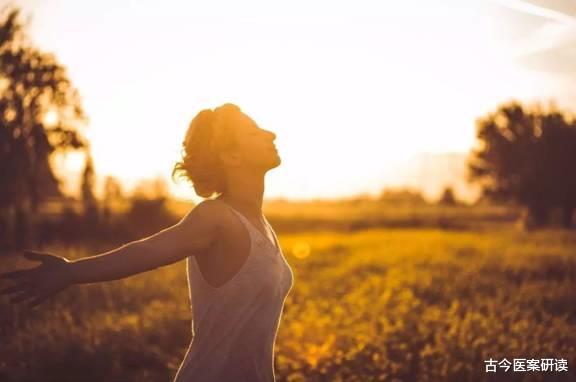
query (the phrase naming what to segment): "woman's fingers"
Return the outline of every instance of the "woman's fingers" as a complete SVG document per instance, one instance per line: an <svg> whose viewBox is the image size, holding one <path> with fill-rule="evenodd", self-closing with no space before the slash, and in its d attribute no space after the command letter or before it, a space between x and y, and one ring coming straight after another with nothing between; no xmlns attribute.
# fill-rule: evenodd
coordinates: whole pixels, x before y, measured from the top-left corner
<svg viewBox="0 0 576 382"><path fill-rule="evenodd" d="M42 265L32 268L24 269L1 273L0 274L0 280L19 279L26 277L32 277L35 272L42 269ZM24 257L29 260L34 261L39 261L45 264L54 264L59 262L61 260L57 256L30 251L24 251Z"/></svg>
<svg viewBox="0 0 576 382"><path fill-rule="evenodd" d="M13 280L12 285L6 287L0 291L0 296L9 296L9 300L11 304L18 304L24 302L28 302L27 306L31 308L41 304L51 296L57 293L65 287L62 281L58 275L59 271L59 266L68 261L64 258L60 257L54 255L25 250L24 255L26 259L43 263L38 267L8 272L0 275L0 279L9 280Z"/></svg>
<svg viewBox="0 0 576 382"><path fill-rule="evenodd" d="M17 270L4 273L0 274L0 280L10 280L13 282L23 282L27 279L33 279L37 276L38 272L41 268L41 266L37 267Z"/></svg>
<svg viewBox="0 0 576 382"><path fill-rule="evenodd" d="M23 270L18 270L4 273L0 274L0 279L16 279L28 276L30 271L30 269L25 269Z"/></svg>
<svg viewBox="0 0 576 382"><path fill-rule="evenodd" d="M0 274L0 280L10 280L10 282L26 282L26 280L32 280L37 276L37 272L40 267L35 268L21 269L20 270L8 272Z"/></svg>
<svg viewBox="0 0 576 382"><path fill-rule="evenodd" d="M26 278L32 278L37 276L37 274L41 274L45 269L50 269L54 266L60 265L60 263L68 261L64 258L62 258L54 255L42 253L31 251L24 251L24 257L29 260L34 261L39 261L43 263L35 268L22 269L3 273L0 273L0 280L16 280Z"/></svg>
<svg viewBox="0 0 576 382"><path fill-rule="evenodd" d="M34 297L34 294L28 291L27 291L20 293L11 297L8 301L12 304L16 304L26 300Z"/></svg>
<svg viewBox="0 0 576 382"><path fill-rule="evenodd" d="M0 296L4 295L13 294L21 291L25 291L27 288L27 284L19 284L0 290Z"/></svg>
<svg viewBox="0 0 576 382"><path fill-rule="evenodd" d="M36 267L34 268L23 269L2 273L0 273L0 280L19 279L30 276L32 275L32 271L36 270L41 267ZM26 251L24 256L30 260L39 261L43 261L44 257L38 256L40 254Z"/></svg>

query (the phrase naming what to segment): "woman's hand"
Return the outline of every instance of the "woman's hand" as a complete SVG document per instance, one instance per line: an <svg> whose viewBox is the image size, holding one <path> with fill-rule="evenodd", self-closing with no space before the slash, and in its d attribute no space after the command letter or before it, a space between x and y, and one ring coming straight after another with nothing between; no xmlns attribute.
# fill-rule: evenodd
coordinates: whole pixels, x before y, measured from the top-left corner
<svg viewBox="0 0 576 382"><path fill-rule="evenodd" d="M14 271L0 274L0 280L13 280L13 285L0 291L0 296L5 295L14 295L9 299L12 304L28 301L28 307L33 307L43 302L47 299L70 286L73 282L68 259L50 254L30 251L25 251L23 256L27 259L33 261L41 261L40 265L34 268Z"/></svg>

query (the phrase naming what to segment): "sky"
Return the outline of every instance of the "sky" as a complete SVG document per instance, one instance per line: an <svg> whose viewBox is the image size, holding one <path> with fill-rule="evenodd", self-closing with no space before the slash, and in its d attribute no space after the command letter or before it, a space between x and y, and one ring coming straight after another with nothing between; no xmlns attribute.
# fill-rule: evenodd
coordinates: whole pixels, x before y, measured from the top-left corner
<svg viewBox="0 0 576 382"><path fill-rule="evenodd" d="M169 180L173 164L180 156L181 144L190 119L203 108L213 108L225 102L235 102L263 128L274 131L282 165L266 174L266 197L305 198L348 196L359 193L376 193L385 186L405 181L408 164L419 155L433 153L467 153L475 143L475 119L511 99L527 101L554 99L560 106L573 111L576 99L576 2L569 0L522 0L282 1L212 1L208 2L103 0L92 2L67 0L22 0L9 3L21 5L29 22L29 34L37 47L55 54L79 90L90 122L84 132L90 141L97 174L116 176L131 186L141 178L162 177L168 181L175 196L197 200L187 183L175 184ZM72 188L83 161L76 154L57 159L59 170Z"/></svg>

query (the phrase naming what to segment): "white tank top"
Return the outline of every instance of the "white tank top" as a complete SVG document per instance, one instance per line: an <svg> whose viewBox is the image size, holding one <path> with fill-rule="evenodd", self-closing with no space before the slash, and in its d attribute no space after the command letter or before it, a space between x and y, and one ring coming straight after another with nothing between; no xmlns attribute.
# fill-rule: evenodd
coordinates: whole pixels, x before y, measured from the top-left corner
<svg viewBox="0 0 576 382"><path fill-rule="evenodd" d="M276 246L259 231L240 213L225 203L237 216L249 232L250 240L250 253L238 272L222 286L215 288L207 283L200 272L195 256L187 257L187 271L192 313L192 340L173 382L275 382L274 365L274 344L285 300L293 285L293 273L285 259L274 231L265 218L266 228L272 233Z"/></svg>

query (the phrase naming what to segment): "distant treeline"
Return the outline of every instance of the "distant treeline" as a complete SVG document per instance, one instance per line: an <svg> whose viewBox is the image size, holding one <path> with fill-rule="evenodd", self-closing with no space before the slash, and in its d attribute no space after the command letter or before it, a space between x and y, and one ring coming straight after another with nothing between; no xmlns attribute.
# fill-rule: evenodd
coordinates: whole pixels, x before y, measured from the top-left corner
<svg viewBox="0 0 576 382"><path fill-rule="evenodd" d="M160 181L144 184L131 194L126 196L115 179L107 179L107 190L99 200L90 193L84 193L84 199L58 198L45 202L33 219L23 219L19 226L9 226L11 222L19 219L5 219L3 224L7 228L2 236L5 247L39 246L56 242L78 243L82 242L123 243L147 236L178 222L195 205L190 202L182 202L169 197L165 187ZM379 227L399 228L414 227L436 227L440 229L476 229L488 224L512 223L520 217L520 209L513 206L502 206L480 203L474 206L461 204L451 198L448 202L442 199L435 203L428 203L417 191L405 189L383 191L379 197L360 196L353 198L334 200L293 201L287 200L265 200L264 213L278 232L331 231L346 232Z"/></svg>

